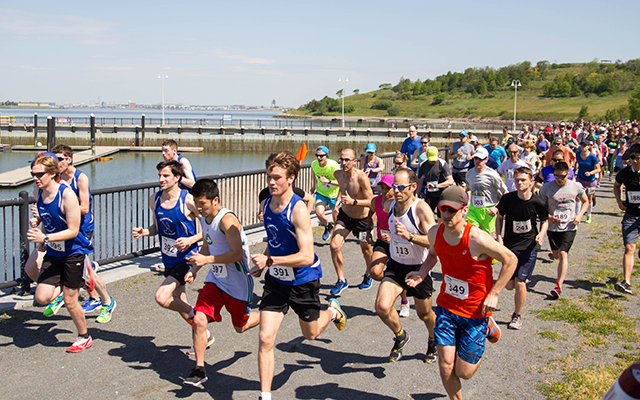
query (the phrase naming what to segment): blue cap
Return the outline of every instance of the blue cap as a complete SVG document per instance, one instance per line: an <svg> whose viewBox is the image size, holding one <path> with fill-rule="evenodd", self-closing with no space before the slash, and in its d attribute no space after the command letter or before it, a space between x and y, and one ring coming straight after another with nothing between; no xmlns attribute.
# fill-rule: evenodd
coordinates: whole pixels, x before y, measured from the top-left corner
<svg viewBox="0 0 640 400"><path fill-rule="evenodd" d="M326 154L328 155L329 153L329 151L327 147L325 146L319 146L318 148L317 146L316 153L319 151L323 151Z"/></svg>
<svg viewBox="0 0 640 400"><path fill-rule="evenodd" d="M376 152L377 148L375 144L373 143L368 143L366 147L366 148L365 152L369 153L373 153Z"/></svg>
<svg viewBox="0 0 640 400"><path fill-rule="evenodd" d="M468 134L465 130L461 130L463 131L460 131L459 135L469 136L468 135Z"/></svg>
<svg viewBox="0 0 640 400"><path fill-rule="evenodd" d="M52 157L57 161L55 162L59 162L58 158L54 153L50 152L42 152L36 155L38 156L35 157L48 156ZM31 163L35 160L30 160L29 163Z"/></svg>

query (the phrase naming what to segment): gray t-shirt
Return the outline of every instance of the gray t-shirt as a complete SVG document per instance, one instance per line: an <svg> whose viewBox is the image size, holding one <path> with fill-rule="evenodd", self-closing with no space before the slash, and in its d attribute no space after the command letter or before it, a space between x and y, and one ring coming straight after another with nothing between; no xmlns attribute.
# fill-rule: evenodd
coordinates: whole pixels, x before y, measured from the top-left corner
<svg viewBox="0 0 640 400"><path fill-rule="evenodd" d="M499 201L501 196L507 189L499 174L493 169L486 167L482 172L478 173L475 168L470 169L466 174L466 181L468 182L470 190L470 205L476 208L482 208L496 205Z"/></svg>
<svg viewBox="0 0 640 400"><path fill-rule="evenodd" d="M586 195L582 185L573 181L568 181L564 186L560 187L554 180L543 185L538 195L546 202L550 214L559 217L563 223L560 224L553 224L550 219L548 230L555 232L562 232L573 231L577 229L577 225L571 223L576 215L576 209L578 201Z"/></svg>
<svg viewBox="0 0 640 400"><path fill-rule="evenodd" d="M499 166L497 170L500 174L504 176L506 186L509 192L516 191L514 176L515 170L521 167L531 168L527 163L520 159L515 163L512 162L511 159L508 159Z"/></svg>
<svg viewBox="0 0 640 400"><path fill-rule="evenodd" d="M473 145L468 142L463 145L459 142L455 142L452 147L452 154L456 154L459 152L463 152L463 157L456 158L452 160L452 172L467 172L471 163L471 162L465 158L472 152L474 148Z"/></svg>

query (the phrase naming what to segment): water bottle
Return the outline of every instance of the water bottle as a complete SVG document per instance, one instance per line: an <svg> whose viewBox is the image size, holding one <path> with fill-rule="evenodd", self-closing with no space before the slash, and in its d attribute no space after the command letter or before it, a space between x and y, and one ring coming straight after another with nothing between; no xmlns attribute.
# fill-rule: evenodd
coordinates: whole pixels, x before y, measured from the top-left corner
<svg viewBox="0 0 640 400"><path fill-rule="evenodd" d="M601 400L636 400L640 399L640 364L636 363L625 369L618 379Z"/></svg>

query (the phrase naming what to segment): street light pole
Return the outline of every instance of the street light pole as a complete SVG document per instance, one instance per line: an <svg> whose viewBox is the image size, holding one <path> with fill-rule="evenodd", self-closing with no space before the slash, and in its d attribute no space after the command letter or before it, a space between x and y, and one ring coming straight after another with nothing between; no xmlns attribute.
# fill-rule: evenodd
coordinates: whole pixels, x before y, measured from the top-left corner
<svg viewBox="0 0 640 400"><path fill-rule="evenodd" d="M164 101L164 80L169 77L168 76L165 72L165 74L160 73L158 77L159 78L162 80L162 126L166 125L165 124L164 110L165 106Z"/></svg>
<svg viewBox="0 0 640 400"><path fill-rule="evenodd" d="M345 86L345 82L348 82L348 80L349 79L340 77L338 82L342 82L342 90L341 94L342 100L342 125L343 129L345 127L344 110L344 98L345 92L344 94Z"/></svg>
<svg viewBox="0 0 640 400"><path fill-rule="evenodd" d="M517 88L522 85L521 84L520 80L513 80L511 84L511 86L514 86L515 88L514 107L514 112L513 129L514 134L516 130L516 116L517 96Z"/></svg>

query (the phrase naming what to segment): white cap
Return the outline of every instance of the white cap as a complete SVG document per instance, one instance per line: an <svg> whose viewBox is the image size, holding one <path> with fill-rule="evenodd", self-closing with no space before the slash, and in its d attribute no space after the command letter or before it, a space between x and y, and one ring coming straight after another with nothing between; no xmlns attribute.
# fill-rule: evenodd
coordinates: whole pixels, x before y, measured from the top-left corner
<svg viewBox="0 0 640 400"><path fill-rule="evenodd" d="M483 147L479 147L479 148L475 150L475 152L473 156L474 158L478 158L482 160L488 158L489 154L487 150Z"/></svg>

